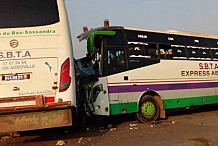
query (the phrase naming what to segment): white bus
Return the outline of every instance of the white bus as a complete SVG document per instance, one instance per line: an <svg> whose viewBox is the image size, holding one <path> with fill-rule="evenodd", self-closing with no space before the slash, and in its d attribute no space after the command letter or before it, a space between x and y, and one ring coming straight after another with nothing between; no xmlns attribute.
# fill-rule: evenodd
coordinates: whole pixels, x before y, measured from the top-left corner
<svg viewBox="0 0 218 146"><path fill-rule="evenodd" d="M63 0L1 0L0 5L0 91L0 132L20 131L44 128L72 125L74 117L72 114L74 113L76 105L76 100L75 77L73 52L65 5Z"/></svg>
<svg viewBox="0 0 218 146"><path fill-rule="evenodd" d="M80 41L87 39L87 47L88 57L78 60L78 63L84 68L80 71L83 73L89 72L84 60L91 60L88 62L96 62L93 66L96 76L99 80L91 81L81 87L83 91L87 91L86 95L81 94L81 98L85 106L95 115L107 116L112 115L130 113L135 113L141 122L153 121L158 119L166 117L165 111L169 109L182 108L218 103L218 84L217 80L218 74L218 36L207 35L203 34L174 31L162 31L144 30L117 26L106 26L104 27L94 28L78 36Z"/></svg>

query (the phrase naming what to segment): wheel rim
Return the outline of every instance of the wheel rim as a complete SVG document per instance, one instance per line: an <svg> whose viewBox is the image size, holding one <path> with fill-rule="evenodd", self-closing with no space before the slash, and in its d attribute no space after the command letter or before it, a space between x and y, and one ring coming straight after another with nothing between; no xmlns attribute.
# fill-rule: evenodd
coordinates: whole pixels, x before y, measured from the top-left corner
<svg viewBox="0 0 218 146"><path fill-rule="evenodd" d="M155 111L155 106L152 102L148 101L147 101L143 103L141 107L141 111L144 117L149 118L150 118L154 115Z"/></svg>

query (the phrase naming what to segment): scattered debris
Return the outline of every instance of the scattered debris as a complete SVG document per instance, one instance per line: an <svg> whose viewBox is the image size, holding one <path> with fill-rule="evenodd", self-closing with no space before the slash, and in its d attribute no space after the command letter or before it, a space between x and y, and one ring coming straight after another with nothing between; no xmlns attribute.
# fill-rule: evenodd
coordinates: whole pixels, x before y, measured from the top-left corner
<svg viewBox="0 0 218 146"><path fill-rule="evenodd" d="M149 126L152 128L153 126L154 125Z"/></svg>
<svg viewBox="0 0 218 146"><path fill-rule="evenodd" d="M11 136L5 135L7 136L2 136L0 141L3 142L1 141L6 141L6 140L11 138Z"/></svg>
<svg viewBox="0 0 218 146"><path fill-rule="evenodd" d="M4 137L5 136L11 136L7 133L0 133L0 138Z"/></svg>
<svg viewBox="0 0 218 146"><path fill-rule="evenodd" d="M131 130L136 129L137 131L138 127L135 127L139 125L137 124L129 124Z"/></svg>
<svg viewBox="0 0 218 146"><path fill-rule="evenodd" d="M4 139L10 139L12 137L10 136L4 136L0 139L6 140Z"/></svg>
<svg viewBox="0 0 218 146"><path fill-rule="evenodd" d="M131 128L132 127L138 126L138 124L130 124Z"/></svg>
<svg viewBox="0 0 218 146"><path fill-rule="evenodd" d="M110 131L115 131L117 129L115 128L111 128Z"/></svg>
<svg viewBox="0 0 218 146"><path fill-rule="evenodd" d="M100 132L105 132L107 130L103 127L98 128L100 129Z"/></svg>
<svg viewBox="0 0 218 146"><path fill-rule="evenodd" d="M172 124L175 124L176 122L177 121L172 121Z"/></svg>
<svg viewBox="0 0 218 146"><path fill-rule="evenodd" d="M111 129L113 127L112 124L108 124L107 127L109 129Z"/></svg>
<svg viewBox="0 0 218 146"><path fill-rule="evenodd" d="M61 146L66 144L65 141L61 140L59 140L56 144L56 145Z"/></svg>
<svg viewBox="0 0 218 146"><path fill-rule="evenodd" d="M79 143L82 143L80 142L84 139L83 138L84 137L79 138L78 144Z"/></svg>
<svg viewBox="0 0 218 146"><path fill-rule="evenodd" d="M80 140L78 141L82 141L83 139L83 137L82 137L78 139Z"/></svg>

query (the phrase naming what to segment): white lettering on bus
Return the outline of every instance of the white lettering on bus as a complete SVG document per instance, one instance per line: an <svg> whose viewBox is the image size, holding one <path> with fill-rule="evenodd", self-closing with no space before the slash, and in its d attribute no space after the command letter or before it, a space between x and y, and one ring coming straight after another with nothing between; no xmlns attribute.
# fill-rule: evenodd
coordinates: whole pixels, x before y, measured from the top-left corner
<svg viewBox="0 0 218 146"><path fill-rule="evenodd" d="M147 38L147 35L140 35L139 33L138 38Z"/></svg>
<svg viewBox="0 0 218 146"><path fill-rule="evenodd" d="M0 59L7 58L24 58L31 57L31 53L28 51L13 51L15 52L9 51L11 52L0 52Z"/></svg>
<svg viewBox="0 0 218 146"><path fill-rule="evenodd" d="M194 40L195 43L199 43L199 40Z"/></svg>
<svg viewBox="0 0 218 146"><path fill-rule="evenodd" d="M174 38L172 37L168 37L169 42L170 41L174 41Z"/></svg>
<svg viewBox="0 0 218 146"><path fill-rule="evenodd" d="M1 63L1 67L0 70L7 70L22 69L28 69L35 68L35 64L26 63L28 62L24 60L11 60L13 61L8 60L10 61L5 61Z"/></svg>

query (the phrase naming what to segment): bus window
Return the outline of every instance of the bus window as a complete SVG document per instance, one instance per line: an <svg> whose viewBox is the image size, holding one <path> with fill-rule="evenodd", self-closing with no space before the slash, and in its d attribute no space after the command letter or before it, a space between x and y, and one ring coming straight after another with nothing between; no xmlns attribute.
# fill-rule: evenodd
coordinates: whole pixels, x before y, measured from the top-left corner
<svg viewBox="0 0 218 146"><path fill-rule="evenodd" d="M209 48L204 48L192 47L188 47L187 50L189 59L210 59L211 58Z"/></svg>
<svg viewBox="0 0 218 146"><path fill-rule="evenodd" d="M107 53L107 65L108 73L110 74L114 73L118 73L118 72L126 70L125 52L124 50L116 49L112 48L114 49L109 49Z"/></svg>
<svg viewBox="0 0 218 146"><path fill-rule="evenodd" d="M148 43L147 47L146 45L145 48L145 56L151 56L148 58L158 58L158 53L156 44Z"/></svg>
<svg viewBox="0 0 218 146"><path fill-rule="evenodd" d="M145 55L144 50L144 45L145 45L147 44L139 43L135 43L137 44L130 42L128 42L128 46L129 54L130 58L132 56L144 56Z"/></svg>
<svg viewBox="0 0 218 146"><path fill-rule="evenodd" d="M106 39L106 44L104 45L109 46L125 46L124 38L123 33L124 32L120 30L116 30L116 32L115 36L109 37L106 38L105 41Z"/></svg>
<svg viewBox="0 0 218 146"><path fill-rule="evenodd" d="M0 11L1 15L0 20L0 28L12 28L25 27L40 26L45 25L52 24L56 23L60 21L59 18L58 9L56 0L18 0L1 0Z"/></svg>
<svg viewBox="0 0 218 146"><path fill-rule="evenodd" d="M173 59L187 59L187 55L185 46L179 46L175 45L175 47L173 44L172 49Z"/></svg>
<svg viewBox="0 0 218 146"><path fill-rule="evenodd" d="M128 42L129 53L128 60L128 69L133 69L141 67L146 66L153 64L158 63L160 62L158 58L157 48L156 44L150 43L142 43L138 42L134 44L132 42ZM140 48L138 47L139 45L140 43Z"/></svg>
<svg viewBox="0 0 218 146"><path fill-rule="evenodd" d="M218 58L218 48L211 48L211 56L213 60L217 60Z"/></svg>
<svg viewBox="0 0 218 146"><path fill-rule="evenodd" d="M202 59L211 59L210 52L209 48L199 48L199 52L201 60Z"/></svg>
<svg viewBox="0 0 218 146"><path fill-rule="evenodd" d="M163 59L172 59L172 54L173 54L172 50L171 45L161 44L159 44L160 54L160 58Z"/></svg>
<svg viewBox="0 0 218 146"><path fill-rule="evenodd" d="M187 50L188 55L189 59L200 59L200 52L198 48L192 47L188 47Z"/></svg>
<svg viewBox="0 0 218 146"><path fill-rule="evenodd" d="M139 42L128 42L129 57L137 57L152 58L156 58L158 57L157 53L157 49L156 44L145 43Z"/></svg>

